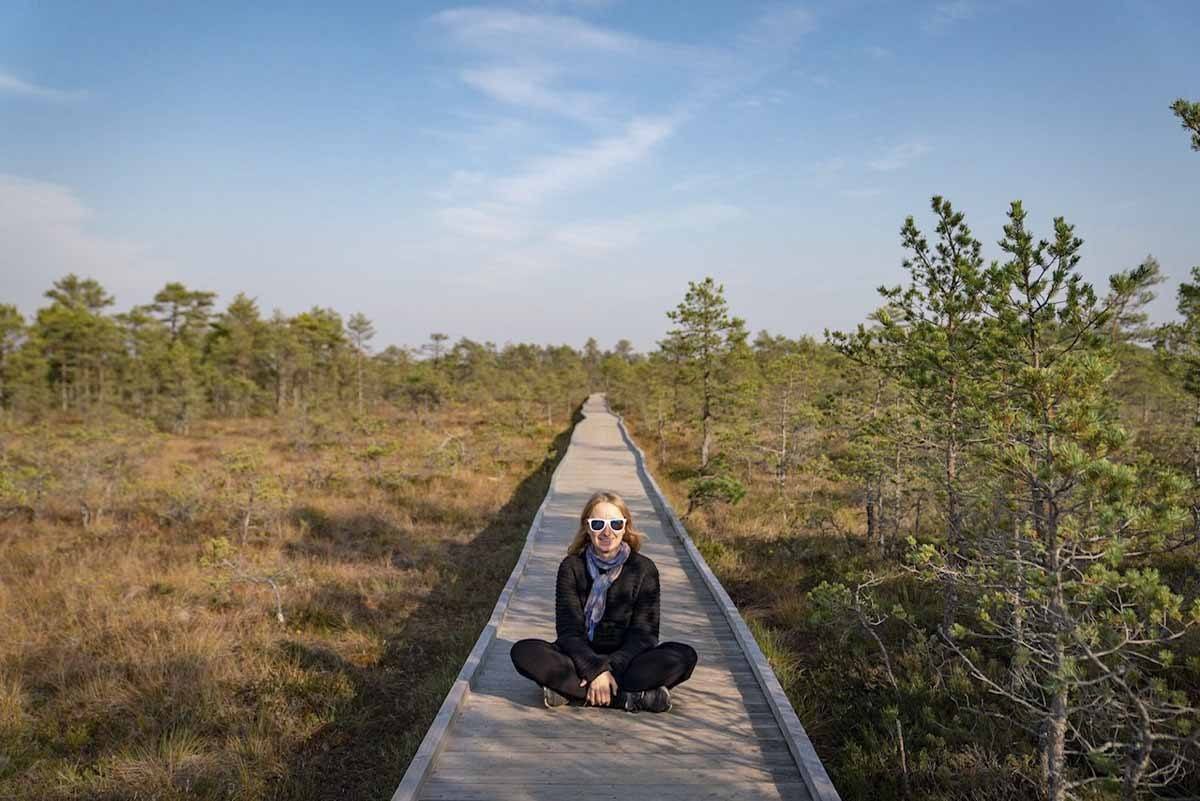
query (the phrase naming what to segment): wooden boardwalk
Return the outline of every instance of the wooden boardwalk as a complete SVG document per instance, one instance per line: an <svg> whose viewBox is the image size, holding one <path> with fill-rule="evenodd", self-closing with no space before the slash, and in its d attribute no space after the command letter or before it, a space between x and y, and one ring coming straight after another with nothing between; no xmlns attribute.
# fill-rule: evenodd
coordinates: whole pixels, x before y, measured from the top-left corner
<svg viewBox="0 0 1200 801"><path fill-rule="evenodd" d="M490 619L394 795L392 801L567 801L614 801L630 799L726 799L839 801L837 795L769 666L737 612L660 493L618 416L609 412L603 393L590 396L531 528L528 541ZM626 499L638 527L648 535L643 551L658 565L662 589L660 641L679 640L694 646L700 658L691 678L672 690L672 709L665 713L631 713L603 707L544 707L539 686L515 672L509 653L513 643L528 636L554 641L554 579L586 499L599 488L616 491Z"/></svg>

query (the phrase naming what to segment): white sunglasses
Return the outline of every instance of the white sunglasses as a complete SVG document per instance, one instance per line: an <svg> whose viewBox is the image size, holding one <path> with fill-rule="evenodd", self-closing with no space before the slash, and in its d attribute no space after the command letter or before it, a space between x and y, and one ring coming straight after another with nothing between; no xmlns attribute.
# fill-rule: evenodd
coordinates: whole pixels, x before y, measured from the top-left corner
<svg viewBox="0 0 1200 801"><path fill-rule="evenodd" d="M624 530L626 519L622 517L609 519L601 518L592 518L588 517L587 522L592 532L602 532L607 524L613 532L621 532Z"/></svg>

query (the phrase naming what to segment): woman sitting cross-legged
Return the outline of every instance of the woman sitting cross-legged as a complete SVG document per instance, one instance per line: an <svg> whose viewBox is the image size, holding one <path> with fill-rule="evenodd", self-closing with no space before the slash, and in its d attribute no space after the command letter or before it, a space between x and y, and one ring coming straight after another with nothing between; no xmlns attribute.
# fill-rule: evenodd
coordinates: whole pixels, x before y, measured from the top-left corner
<svg viewBox="0 0 1200 801"><path fill-rule="evenodd" d="M628 506L616 492L597 492L587 501L580 517L580 526L556 574L556 642L527 637L513 644L510 655L517 672L542 686L545 706L554 707L573 702L577 705L609 706L630 711L666 712L670 707L670 689L690 677L699 657L693 646L673 641L659 643L660 599L659 575L654 561L639 552L645 535L634 528Z"/></svg>

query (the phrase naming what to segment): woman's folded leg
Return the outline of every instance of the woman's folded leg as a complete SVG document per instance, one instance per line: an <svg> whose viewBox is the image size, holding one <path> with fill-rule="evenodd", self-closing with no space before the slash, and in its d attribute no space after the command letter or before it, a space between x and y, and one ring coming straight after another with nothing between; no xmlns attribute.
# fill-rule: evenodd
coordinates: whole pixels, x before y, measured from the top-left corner
<svg viewBox="0 0 1200 801"><path fill-rule="evenodd" d="M537 638L527 638L515 642L510 650L510 656L517 672L542 686L549 687L565 696L579 700L586 700L588 687L579 685L582 679L578 674L571 659L553 643Z"/></svg>
<svg viewBox="0 0 1200 801"><path fill-rule="evenodd" d="M667 641L643 652L629 662L622 676L617 679L621 690L634 692L659 686L673 687L689 679L698 660L698 654L692 646L679 642Z"/></svg>

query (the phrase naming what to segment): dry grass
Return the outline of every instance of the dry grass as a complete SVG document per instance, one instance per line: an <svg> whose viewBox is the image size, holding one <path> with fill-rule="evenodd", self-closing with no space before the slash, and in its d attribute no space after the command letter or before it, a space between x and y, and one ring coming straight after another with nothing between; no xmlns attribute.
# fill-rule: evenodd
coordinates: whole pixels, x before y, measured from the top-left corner
<svg viewBox="0 0 1200 801"><path fill-rule="evenodd" d="M0 799L285 799L386 798L398 782L507 579L569 432L531 423L524 431L488 425L497 409L446 410L430 423L387 417L362 426L335 420L257 420L205 423L187 437L155 437L127 424L62 424L40 431L5 431L3 469L15 472L40 462L56 479L43 497L21 496L39 513L33 523L11 515L0 528ZM222 482L220 458L248 445L261 448L263 473L287 493L256 517L246 547L238 548L237 494ZM111 487L68 480L87 469L88 452L71 451L86 429L93 444L125 440L145 449ZM247 575L278 575L285 623L276 622L274 595L267 585L230 581L231 570L201 560L221 535ZM76 507L81 494L110 499L104 515L84 528Z"/></svg>

